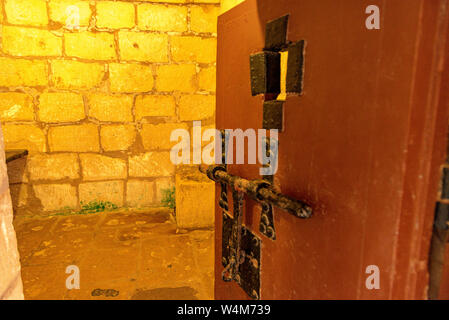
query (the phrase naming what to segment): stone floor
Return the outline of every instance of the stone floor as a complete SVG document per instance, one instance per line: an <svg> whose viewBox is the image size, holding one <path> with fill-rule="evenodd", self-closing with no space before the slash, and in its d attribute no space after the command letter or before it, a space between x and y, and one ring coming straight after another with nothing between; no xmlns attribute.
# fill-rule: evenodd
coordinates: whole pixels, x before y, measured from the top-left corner
<svg viewBox="0 0 449 320"><path fill-rule="evenodd" d="M17 217L14 222L17 235L22 267L22 275L25 299L190 299L213 299L213 261L214 251L212 230L179 231L167 209L152 209L145 211L128 211L75 215L44 217ZM65 273L68 265L77 265L80 271L80 289L67 290L66 279L71 275Z"/></svg>

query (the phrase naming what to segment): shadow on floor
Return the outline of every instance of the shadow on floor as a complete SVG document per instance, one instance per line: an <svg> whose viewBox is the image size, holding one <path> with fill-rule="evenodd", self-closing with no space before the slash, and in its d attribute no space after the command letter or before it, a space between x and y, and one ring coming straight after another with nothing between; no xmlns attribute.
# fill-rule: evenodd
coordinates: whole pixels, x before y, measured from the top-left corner
<svg viewBox="0 0 449 320"><path fill-rule="evenodd" d="M213 230L198 230L182 233L177 233L176 225L171 218L168 209L149 209L144 212L113 212L84 215L77 215L42 217L16 217L14 223L17 235L22 267L22 275L25 299L129 299L150 300L167 299L178 300L213 299L213 259L214 255ZM80 269L80 289L67 290L66 285L67 276L66 268L74 265Z"/></svg>

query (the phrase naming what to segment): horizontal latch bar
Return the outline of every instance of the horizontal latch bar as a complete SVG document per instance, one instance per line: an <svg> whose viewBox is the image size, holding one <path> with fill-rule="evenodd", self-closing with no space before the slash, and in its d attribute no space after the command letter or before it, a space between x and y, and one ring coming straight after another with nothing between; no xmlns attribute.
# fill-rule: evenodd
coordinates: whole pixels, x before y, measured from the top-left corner
<svg viewBox="0 0 449 320"><path fill-rule="evenodd" d="M249 180L229 174L224 166L220 165L213 165L209 166L201 165L199 167L200 172L204 173L212 180L216 182L224 182L236 190L246 193L249 197L258 202L267 202L281 209L285 210L299 218L308 218L312 215L312 211L311 207L301 201L292 198L278 192L273 189L270 183L264 180Z"/></svg>

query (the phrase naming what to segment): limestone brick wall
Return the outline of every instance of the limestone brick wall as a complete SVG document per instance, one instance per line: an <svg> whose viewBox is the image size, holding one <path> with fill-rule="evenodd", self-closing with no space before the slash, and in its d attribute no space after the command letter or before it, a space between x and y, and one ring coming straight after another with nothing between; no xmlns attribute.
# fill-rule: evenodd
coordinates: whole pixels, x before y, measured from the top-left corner
<svg viewBox="0 0 449 320"><path fill-rule="evenodd" d="M47 213L80 208L80 202L108 201L120 207L142 207L159 205L161 198L161 190L173 185L176 168L170 161L170 132L176 128L192 128L192 120L202 120L204 126L214 126L215 100L216 22L221 0L87 1L80 0L0 0L1 9L0 92L0 113L6 149L28 149L30 154L26 159L14 161L8 166L14 207Z"/></svg>

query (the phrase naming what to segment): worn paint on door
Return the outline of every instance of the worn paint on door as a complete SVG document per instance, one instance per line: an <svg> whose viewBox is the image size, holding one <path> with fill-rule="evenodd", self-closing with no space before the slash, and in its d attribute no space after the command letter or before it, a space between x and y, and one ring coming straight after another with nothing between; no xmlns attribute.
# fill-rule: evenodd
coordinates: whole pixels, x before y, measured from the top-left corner
<svg viewBox="0 0 449 320"><path fill-rule="evenodd" d="M311 219L301 220L279 209L274 208L275 241L258 233L261 206L249 199L245 201L243 223L262 240L261 249L260 298L268 299L426 299L428 253L440 164L444 159L449 81L445 70L448 23L448 0L379 1L380 29L367 29L365 22L370 1L350 0L248 0L218 18L217 101L216 123L218 129L262 129L264 96L251 96L249 56L262 50L264 46L266 22L289 13L288 41L306 41L303 91L302 95L289 95L284 104L283 132L279 132L279 168L273 182L281 192L310 204L315 212ZM236 283L222 281L222 210L216 203L216 299L245 299L249 296ZM228 165L228 172L249 179L259 179L259 165ZM367 287L367 279L377 267L379 271L379 289ZM220 199L220 188L216 187L216 199Z"/></svg>

